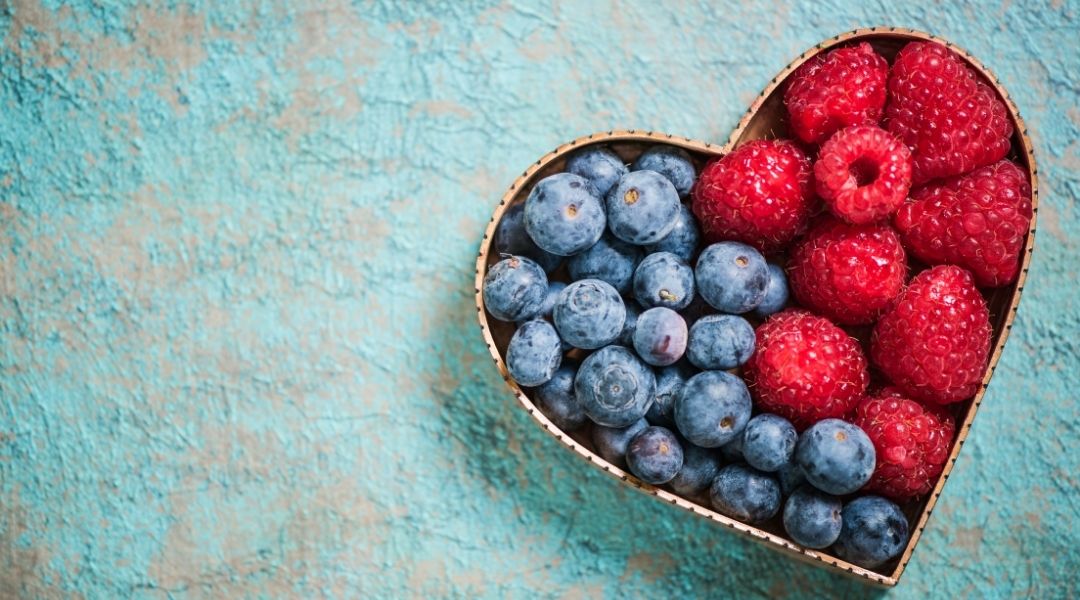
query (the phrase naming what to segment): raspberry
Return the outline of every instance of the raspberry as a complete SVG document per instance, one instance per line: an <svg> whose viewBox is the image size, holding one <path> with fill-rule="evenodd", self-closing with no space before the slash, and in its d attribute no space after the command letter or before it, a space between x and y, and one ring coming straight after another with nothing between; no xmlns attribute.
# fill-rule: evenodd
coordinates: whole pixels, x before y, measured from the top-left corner
<svg viewBox="0 0 1080 600"><path fill-rule="evenodd" d="M808 60L793 73L784 95L784 102L789 112L791 129L796 137L806 143L821 143L840 128L853 125L876 125L880 121L886 99L886 82L888 75L888 65L884 58L874 52L868 43L864 42L854 46L836 49Z"/></svg>
<svg viewBox="0 0 1080 600"><path fill-rule="evenodd" d="M991 333L988 308L968 271L954 265L943 265L928 269L915 276L890 309L881 316L872 334L871 345L871 359L891 381L914 399L941 404L961 401L974 395L983 377L989 356Z"/></svg>
<svg viewBox="0 0 1080 600"><path fill-rule="evenodd" d="M788 262L789 283L792 291L800 304L838 323L850 325L868 324L874 321L902 291L907 273L905 254L897 234L888 224L849 225L830 216L822 218L793 249Z"/></svg>
<svg viewBox="0 0 1080 600"><path fill-rule="evenodd" d="M857 341L827 319L799 309L789 309L772 316L756 330L756 349L744 368L744 376L760 410L777 414L789 419L800 431L822 419L843 416L853 409L865 392L868 382L867 362Z"/></svg>
<svg viewBox="0 0 1080 600"><path fill-rule="evenodd" d="M744 144L729 154L706 165L693 189L693 211L698 218L709 242L736 240L752 245L763 251L777 250L804 230L815 205L810 160L794 143L786 140L754 140Z"/></svg>
<svg viewBox="0 0 1080 600"><path fill-rule="evenodd" d="M850 223L869 223L887 218L905 202L911 184L912 164L910 150L890 133L875 126L853 126L837 132L822 146L814 166L814 175L818 194L838 217Z"/></svg>
<svg viewBox="0 0 1080 600"><path fill-rule="evenodd" d="M913 182L917 185L936 178L958 175L999 160L1009 151L1013 127L1004 104L990 87L982 81L961 57L941 44L933 42L911 42L901 49L894 62L888 84L889 102L886 109L885 122L887 129L898 136L911 150L913 157Z"/></svg>
<svg viewBox="0 0 1080 600"><path fill-rule="evenodd" d="M1014 282L1019 272L1019 259L1032 216L1031 189L1026 172L1006 159L968 174L921 188L913 194L913 200L900 209L894 221L905 245L916 258L929 264L953 263L971 270L978 285L992 288Z"/></svg>
<svg viewBox="0 0 1080 600"><path fill-rule="evenodd" d="M940 408L926 408L911 400L898 395L895 391L887 390L883 395L866 399L857 406L853 422L866 432L875 447L876 467L872 477L863 490L881 494L901 502L929 493L945 465L955 429L954 420Z"/></svg>

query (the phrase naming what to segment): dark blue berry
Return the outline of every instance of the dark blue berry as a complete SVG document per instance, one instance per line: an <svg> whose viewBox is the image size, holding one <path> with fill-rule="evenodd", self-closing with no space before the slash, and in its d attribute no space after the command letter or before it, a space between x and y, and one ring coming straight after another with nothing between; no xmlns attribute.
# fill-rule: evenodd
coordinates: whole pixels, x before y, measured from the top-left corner
<svg viewBox="0 0 1080 600"><path fill-rule="evenodd" d="M510 374L519 385L529 387L538 386L550 380L560 365L563 353L560 339L554 327L548 321L537 319L522 324L515 332L508 345L506 356L507 367Z"/></svg>
<svg viewBox="0 0 1080 600"><path fill-rule="evenodd" d="M741 462L745 462L743 454L743 435L736 436L720 448L721 454L725 461L729 463Z"/></svg>
<svg viewBox="0 0 1080 600"><path fill-rule="evenodd" d="M655 379L652 370L629 350L620 346L608 346L588 356L581 365L575 380L575 393L586 413L595 423L609 427L625 427L644 417L655 393Z"/></svg>
<svg viewBox="0 0 1080 600"><path fill-rule="evenodd" d="M573 431L586 424L587 416L576 398L574 391L574 381L577 370L577 365L572 363L565 363L558 369L550 380L536 388L533 399L538 408L558 427L564 431Z"/></svg>
<svg viewBox="0 0 1080 600"><path fill-rule="evenodd" d="M633 338L635 350L644 361L655 366L666 366L674 364L682 357L686 349L688 331L684 319L675 311L661 306L644 311L638 318Z"/></svg>
<svg viewBox="0 0 1080 600"><path fill-rule="evenodd" d="M645 248L649 253L664 252L670 252L689 262L696 256L701 240L701 234L695 218L689 208L684 204L680 204L679 210L674 227L664 238L655 244L650 245Z"/></svg>
<svg viewBox="0 0 1080 600"><path fill-rule="evenodd" d="M695 269L696 280L699 292L710 305L721 312L739 314L747 312L757 307L764 300L769 277L767 264L760 253L748 245L738 242L719 242L709 246L700 254Z"/></svg>
<svg viewBox="0 0 1080 600"><path fill-rule="evenodd" d="M756 316L763 319L782 310L786 306L789 296L789 292L786 275L781 267L773 264L768 265L769 278L764 299L761 302L753 311Z"/></svg>
<svg viewBox="0 0 1080 600"><path fill-rule="evenodd" d="M585 251L572 257L568 262L568 270L572 280L597 279L609 283L621 294L627 294L630 290L634 272L643 255L641 248L617 239L609 235L604 235L598 242Z"/></svg>
<svg viewBox="0 0 1080 600"><path fill-rule="evenodd" d="M735 368L745 363L752 355L755 345L755 333L753 327L743 318L736 315L717 314L705 316L697 320L690 329L687 356L691 363L699 368L709 370L722 370Z"/></svg>
<svg viewBox="0 0 1080 600"><path fill-rule="evenodd" d="M626 174L609 191L605 198L608 229L618 238L629 243L641 245L655 244L664 238L675 226L679 210L679 197L673 185L661 175L653 171L638 171Z"/></svg>
<svg viewBox="0 0 1080 600"><path fill-rule="evenodd" d="M684 459L683 448L673 432L663 427L650 426L636 435L631 441L627 449L626 459L629 469L639 479L654 486L666 483L676 476L683 465Z"/></svg>
<svg viewBox="0 0 1080 600"><path fill-rule="evenodd" d="M802 470L794 460L783 466L776 472L781 485L781 491L786 496L792 493L792 492L807 481Z"/></svg>
<svg viewBox="0 0 1080 600"><path fill-rule="evenodd" d="M634 296L644 308L661 306L678 311L688 306L693 299L695 293L694 272L685 261L672 253L661 252L647 255L639 264L634 274L633 281Z"/></svg>
<svg viewBox="0 0 1080 600"><path fill-rule="evenodd" d="M792 493L785 503L783 514L783 524L786 531L796 543L808 548L819 549L828 547L836 541L841 532L842 520L841 516L842 504L839 498L822 492L808 485L804 485Z"/></svg>
<svg viewBox="0 0 1080 600"><path fill-rule="evenodd" d="M671 428L675 427L673 410L675 401L679 396L686 381L693 374L689 368L680 363L657 370L656 375L656 390L653 402L648 411L646 416L651 424Z"/></svg>
<svg viewBox="0 0 1080 600"><path fill-rule="evenodd" d="M715 310L704 301L700 294L695 294L693 299L689 305L683 309L679 311L690 327L698 320L710 314L715 314Z"/></svg>
<svg viewBox="0 0 1080 600"><path fill-rule="evenodd" d="M837 556L849 562L868 568L873 568L899 555L903 550L908 540L909 528L907 520L898 506L892 502L879 496L864 496L851 501L842 510L842 526L840 534L833 548Z"/></svg>
<svg viewBox="0 0 1080 600"><path fill-rule="evenodd" d="M729 373L721 371L706 371L693 376L686 382L680 395L675 404L675 420L678 429L691 443L708 448L716 448L722 446L741 434L751 415L752 406L749 393L743 380Z"/></svg>
<svg viewBox="0 0 1080 600"><path fill-rule="evenodd" d="M791 461L796 445L798 435L793 425L782 417L772 414L759 414L748 421L742 436L743 440L742 453L747 463L760 471L775 472Z"/></svg>
<svg viewBox="0 0 1080 600"><path fill-rule="evenodd" d="M537 262L546 272L550 273L559 267L563 259L540 248L527 233L524 220L525 214L525 203L518 203L508 208L499 222L494 233L494 248L499 255L506 254L524 256Z"/></svg>
<svg viewBox="0 0 1080 600"><path fill-rule="evenodd" d="M606 218L602 200L594 186L588 180L570 173L557 173L538 182L527 198L525 204L525 225L530 236L540 248L555 255L570 256L586 250L597 242L603 234L606 223Z"/></svg>
<svg viewBox="0 0 1080 600"><path fill-rule="evenodd" d="M536 315L539 317L550 318L555 309L555 304L558 300L558 295L562 293L566 286L563 282L550 282L548 285L548 294L544 295L543 304L540 309L540 314Z"/></svg>
<svg viewBox="0 0 1080 600"><path fill-rule="evenodd" d="M591 181L597 190L601 198L629 171L622 159L609 148L602 145L596 145L577 150L567 158L566 171L580 176Z"/></svg>
<svg viewBox="0 0 1080 600"><path fill-rule="evenodd" d="M679 472L669 483L672 489L677 493L684 496L695 496L708 489L721 467L720 457L715 450L702 448L693 444L683 443L684 458L683 465Z"/></svg>
<svg viewBox="0 0 1080 600"><path fill-rule="evenodd" d="M622 332L626 312L624 303L616 290L610 285L602 281L591 279L587 279L572 283L560 293L553 312L553 319L560 336L574 347L585 349L594 349L602 347L614 341Z"/></svg>
<svg viewBox="0 0 1080 600"><path fill-rule="evenodd" d="M628 347L633 347L633 337L636 327L637 320L642 311L639 305L634 300L626 300L625 305L626 316L623 327L617 340L617 344Z"/></svg>
<svg viewBox="0 0 1080 600"><path fill-rule="evenodd" d="M770 475L741 464L733 464L721 468L710 487L710 499L713 506L720 512L728 516L750 523L760 523L766 521L776 515L781 505L781 497L779 483Z"/></svg>
<svg viewBox="0 0 1080 600"><path fill-rule="evenodd" d="M695 181L696 171L690 156L685 150L673 146L661 145L655 145L648 149L635 160L631 167L631 171L648 170L658 172L671 182L680 196L688 195Z"/></svg>
<svg viewBox="0 0 1080 600"><path fill-rule="evenodd" d="M625 459L629 443L638 433L644 430L649 426L645 419L641 419L628 426L618 428L595 425L592 430L591 438L593 443L594 451L608 462L622 469L627 468Z"/></svg>
<svg viewBox="0 0 1080 600"><path fill-rule="evenodd" d="M539 265L530 259L519 256L510 256L489 267L484 279L483 294L485 308L494 318L505 321L523 321L535 317L542 311L548 288L547 276Z"/></svg>
<svg viewBox="0 0 1080 600"><path fill-rule="evenodd" d="M868 482L874 471L876 456L874 446L865 432L857 426L839 419L823 419L802 433L796 447L795 460L802 469L808 482L824 492L836 495L842 495L854 492Z"/></svg>

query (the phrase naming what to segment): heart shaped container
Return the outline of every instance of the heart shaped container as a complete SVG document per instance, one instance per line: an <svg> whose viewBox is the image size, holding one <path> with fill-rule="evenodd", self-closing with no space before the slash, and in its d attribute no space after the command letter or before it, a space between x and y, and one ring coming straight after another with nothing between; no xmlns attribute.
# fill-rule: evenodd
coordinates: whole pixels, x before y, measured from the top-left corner
<svg viewBox="0 0 1080 600"><path fill-rule="evenodd" d="M865 28L842 34L813 46L779 72L751 104L724 146L666 134L633 130L604 132L582 137L558 147L527 168L503 196L485 232L476 265L475 287L478 316L483 335L495 364L520 403L543 429L580 457L624 483L630 485L662 501L703 517L797 558L831 568L881 586L895 586L912 555L967 436L1008 337L1022 293L1033 250L1038 209L1038 180L1033 151L1026 127L1010 97L992 73L968 53L948 41L926 33L902 28ZM503 356L516 325L495 320L485 311L481 290L488 267L500 259L491 249L496 226L510 206L523 202L535 184L546 176L563 171L568 153L588 145L607 144L628 164L652 144L666 144L683 148L692 155L699 170L707 161L725 154L746 141L774 137L787 130L782 85L787 77L805 61L838 45L865 41L891 62L906 42L930 40L944 44L966 60L998 94L1008 107L1015 131L1009 157L1028 171L1032 192L1033 215L1023 251L1020 274L1016 283L986 292L993 328L992 353L978 393L957 408L957 434L948 460L932 491L920 500L902 506L909 521L911 535L902 555L872 570L840 560L827 552L803 548L788 539L777 519L761 526L750 525L713 511L704 500L697 502L645 483L595 454L585 428L572 434L561 431L533 403L526 392L511 379Z"/></svg>

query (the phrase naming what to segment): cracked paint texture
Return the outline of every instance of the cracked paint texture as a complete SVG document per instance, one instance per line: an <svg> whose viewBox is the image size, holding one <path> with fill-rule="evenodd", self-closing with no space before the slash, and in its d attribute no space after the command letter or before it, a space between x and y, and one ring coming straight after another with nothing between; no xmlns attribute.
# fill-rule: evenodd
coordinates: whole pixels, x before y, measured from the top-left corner
<svg viewBox="0 0 1080 600"><path fill-rule="evenodd" d="M1078 246L1080 242L1080 7L1075 1L977 3L785 2L269 2L129 2L0 0L0 598L394 597L774 597L884 595L899 597L1076 597L1080 556L1080 471ZM753 96L792 58L824 37L880 23L929 30L965 46L998 73L1028 121L1039 159L1042 195L1037 249L1016 326L969 439L900 587L886 593L786 558L618 484L564 451L520 410L493 368L474 319L472 268L481 233L500 195L526 165L565 140L608 128L644 128L722 143Z"/></svg>

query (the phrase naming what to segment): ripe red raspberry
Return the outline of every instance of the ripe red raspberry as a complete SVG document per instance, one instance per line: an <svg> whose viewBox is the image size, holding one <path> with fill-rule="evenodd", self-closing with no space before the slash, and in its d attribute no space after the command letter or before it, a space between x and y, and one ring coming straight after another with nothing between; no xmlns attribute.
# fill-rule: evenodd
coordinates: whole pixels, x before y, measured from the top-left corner
<svg viewBox="0 0 1080 600"><path fill-rule="evenodd" d="M871 479L863 490L881 494L901 502L921 496L929 492L943 469L948 456L955 428L953 418L939 407L925 407L890 390L881 395L865 399L857 406L853 422L867 433L874 445L876 454L876 468Z"/></svg>
<svg viewBox="0 0 1080 600"><path fill-rule="evenodd" d="M888 82L889 102L886 109L885 120L887 129L897 135L911 150L913 157L913 182L917 185L936 178L958 175L999 160L1008 153L1013 127L1005 106L994 91L955 53L937 42L913 42L906 45L896 56Z"/></svg>
<svg viewBox="0 0 1080 600"><path fill-rule="evenodd" d="M897 233L888 224L848 225L828 215L817 222L795 246L788 261L789 285L799 304L841 324L856 325L872 323L903 290L907 274L905 254Z"/></svg>
<svg viewBox="0 0 1080 600"><path fill-rule="evenodd" d="M891 381L914 399L941 404L961 401L974 395L983 377L990 351L991 331L988 308L968 271L954 265L943 265L928 269L915 276L891 308L878 319L871 340L871 359Z"/></svg>
<svg viewBox="0 0 1080 600"><path fill-rule="evenodd" d="M729 154L706 165L693 189L693 209L709 242L733 240L742 241L764 251L778 250L804 230L814 205L811 165L806 155L792 142L785 140L754 140L744 144Z"/></svg>
<svg viewBox="0 0 1080 600"><path fill-rule="evenodd" d="M967 174L939 183L932 183L914 192L911 202L899 209L894 221L906 246L918 259L929 264L954 263L971 270L978 285L990 287L1002 286L1014 282L1019 272L1019 259L1032 216L1031 189L1027 173L1015 164L1004 160Z"/></svg>
<svg viewBox="0 0 1080 600"><path fill-rule="evenodd" d="M850 223L869 223L887 218L905 202L911 184L912 164L910 150L890 133L876 126L855 126L838 131L822 146L814 166L814 174L817 191L835 215Z"/></svg>
<svg viewBox="0 0 1080 600"><path fill-rule="evenodd" d="M772 316L756 330L756 349L744 367L743 374L760 410L777 414L789 419L800 431L822 419L834 417L839 418L849 413L864 394L868 383L867 361L857 341L827 319L799 309L789 309Z"/></svg>
<svg viewBox="0 0 1080 600"><path fill-rule="evenodd" d="M874 52L868 43L864 42L854 46L839 48L812 58L801 65L792 75L784 95L784 102L789 112L791 129L796 137L806 143L820 143L840 128L853 125L876 125L880 121L886 99L886 82L888 75L888 65L884 58Z"/></svg>

